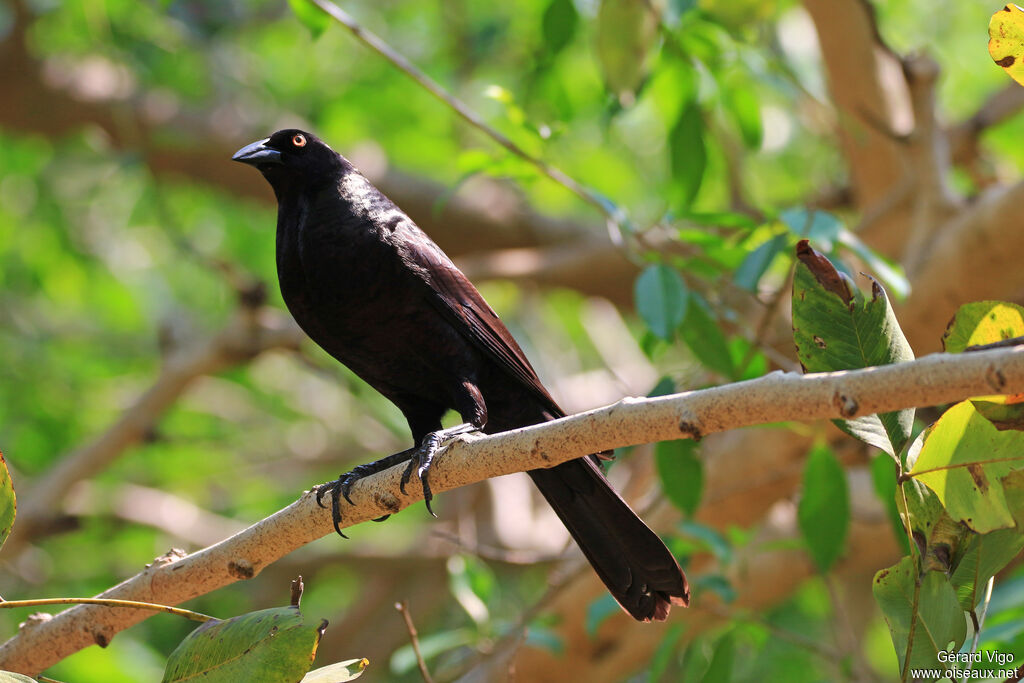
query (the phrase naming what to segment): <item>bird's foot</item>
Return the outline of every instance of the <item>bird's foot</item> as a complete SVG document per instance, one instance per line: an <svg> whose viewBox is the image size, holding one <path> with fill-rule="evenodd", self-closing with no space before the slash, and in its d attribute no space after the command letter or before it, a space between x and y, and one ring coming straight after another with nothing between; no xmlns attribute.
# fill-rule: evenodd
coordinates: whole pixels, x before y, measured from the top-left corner
<svg viewBox="0 0 1024 683"><path fill-rule="evenodd" d="M410 459L415 448L404 451L373 462L355 467L349 472L342 475L336 480L315 486L316 500L320 507L326 508L324 498L329 494L331 503L332 521L336 532L344 538L348 538L341 530L341 523L340 500L343 496L350 505L354 504L350 496L350 492L354 483L360 479L387 469L396 464ZM391 515L384 515L372 521L381 522L387 519Z"/></svg>
<svg viewBox="0 0 1024 683"><path fill-rule="evenodd" d="M437 453L457 436L480 430L470 423L464 423L454 427L429 433L424 438L419 447L412 449L407 466L401 478L400 487L402 494L406 493L405 486L410 481L414 467L421 484L425 505L429 513L436 518L438 516L432 511L431 503L433 496L429 483L429 473Z"/></svg>

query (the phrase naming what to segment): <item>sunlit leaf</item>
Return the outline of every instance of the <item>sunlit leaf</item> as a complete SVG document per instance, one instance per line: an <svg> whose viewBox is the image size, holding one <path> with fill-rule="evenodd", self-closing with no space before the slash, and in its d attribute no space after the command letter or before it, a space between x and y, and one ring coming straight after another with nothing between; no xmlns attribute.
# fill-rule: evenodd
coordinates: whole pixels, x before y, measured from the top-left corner
<svg viewBox="0 0 1024 683"><path fill-rule="evenodd" d="M707 670L701 680L707 683L718 683L732 680L732 673L734 662L734 635L730 632L720 637L715 644L711 660Z"/></svg>
<svg viewBox="0 0 1024 683"><path fill-rule="evenodd" d="M332 18L318 7L310 0L288 0L288 2L299 21L309 30L315 40L326 30Z"/></svg>
<svg viewBox="0 0 1024 683"><path fill-rule="evenodd" d="M1007 504L1001 480L1014 468L1024 466L1024 433L1017 430L999 430L976 410L970 401L964 401L948 409L931 428L910 474L933 490L952 518L963 522L980 534L1013 526L1015 522Z"/></svg>
<svg viewBox="0 0 1024 683"><path fill-rule="evenodd" d="M1008 75L1020 84L1024 85L1024 9L1015 4L1010 3L992 15L989 26L989 53L994 62L1005 70Z"/></svg>
<svg viewBox="0 0 1024 683"><path fill-rule="evenodd" d="M962 352L968 346L992 343L1024 335L1024 308L1014 303L995 301L983 301L964 304L958 309L942 337L944 351L952 353Z"/></svg>
<svg viewBox="0 0 1024 683"><path fill-rule="evenodd" d="M17 505L16 497L9 471L3 453L0 451L0 547L10 534L15 520Z"/></svg>

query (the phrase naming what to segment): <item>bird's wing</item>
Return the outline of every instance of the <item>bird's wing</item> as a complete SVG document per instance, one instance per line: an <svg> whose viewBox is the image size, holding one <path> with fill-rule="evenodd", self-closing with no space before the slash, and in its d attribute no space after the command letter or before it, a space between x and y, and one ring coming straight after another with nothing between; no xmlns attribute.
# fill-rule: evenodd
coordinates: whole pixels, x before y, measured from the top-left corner
<svg viewBox="0 0 1024 683"><path fill-rule="evenodd" d="M525 355L505 325L466 276L459 270L436 244L427 238L415 251L417 264L421 268L434 294L430 299L433 305L472 343L531 391L556 418L565 414L544 387Z"/></svg>

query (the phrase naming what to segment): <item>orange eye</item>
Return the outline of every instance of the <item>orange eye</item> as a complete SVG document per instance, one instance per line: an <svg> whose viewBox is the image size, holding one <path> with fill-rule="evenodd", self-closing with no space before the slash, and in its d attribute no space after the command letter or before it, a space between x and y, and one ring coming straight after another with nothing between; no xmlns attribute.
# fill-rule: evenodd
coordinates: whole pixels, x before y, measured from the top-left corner
<svg viewBox="0 0 1024 683"><path fill-rule="evenodd" d="M293 136L292 141L293 145L297 147L304 147L307 142L306 138L301 134L297 134Z"/></svg>

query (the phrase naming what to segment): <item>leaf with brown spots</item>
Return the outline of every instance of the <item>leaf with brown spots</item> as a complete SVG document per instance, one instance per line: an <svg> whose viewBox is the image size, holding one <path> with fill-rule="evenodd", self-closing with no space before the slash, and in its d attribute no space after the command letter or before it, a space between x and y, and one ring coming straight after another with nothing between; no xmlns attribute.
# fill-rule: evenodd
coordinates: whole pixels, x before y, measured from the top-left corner
<svg viewBox="0 0 1024 683"><path fill-rule="evenodd" d="M9 471L2 452L0 452L0 547L5 542L11 531L16 515L16 497Z"/></svg>
<svg viewBox="0 0 1024 683"><path fill-rule="evenodd" d="M794 276L792 310L793 329L798 358L805 372L824 372L864 368L912 360L913 353L900 328L883 288L871 278L872 292L870 299L824 256L804 240L797 244L796 255L798 260ZM839 428L895 457L908 443L914 414L913 409L878 415L857 415L857 396L844 396L837 402L847 419L834 420Z"/></svg>
<svg viewBox="0 0 1024 683"><path fill-rule="evenodd" d="M963 522L978 533L987 533L999 529L1015 527L1016 522L1007 501L1003 479L1009 474L1024 465L1024 433L1014 429L1000 431L967 400L950 408L932 427L910 472L911 476L927 485L936 495L952 518Z"/></svg>
<svg viewBox="0 0 1024 683"><path fill-rule="evenodd" d="M1020 84L1024 85L1024 9L1014 4L1008 4L992 15L989 26L989 53L995 63L1006 71L1008 75Z"/></svg>

